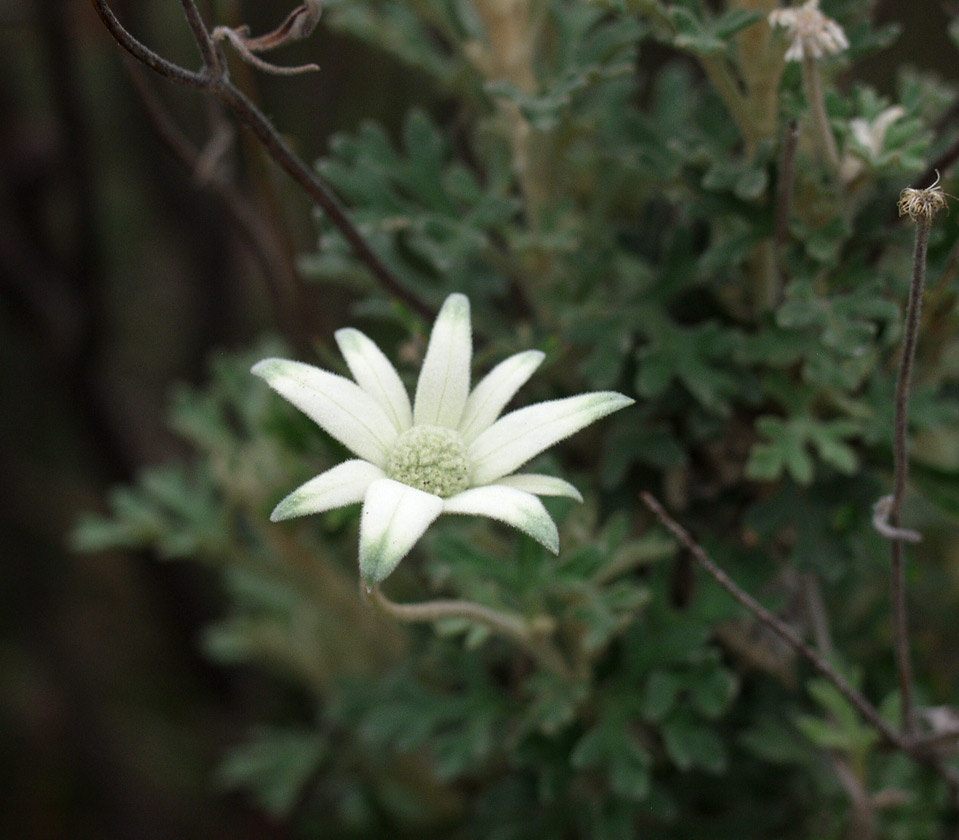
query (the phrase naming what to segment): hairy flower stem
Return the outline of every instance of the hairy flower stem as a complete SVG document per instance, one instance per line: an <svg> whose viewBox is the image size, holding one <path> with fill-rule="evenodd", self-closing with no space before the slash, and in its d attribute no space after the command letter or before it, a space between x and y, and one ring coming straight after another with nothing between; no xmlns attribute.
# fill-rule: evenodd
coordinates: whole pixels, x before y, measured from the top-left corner
<svg viewBox="0 0 959 840"><path fill-rule="evenodd" d="M361 584L361 593L382 613L396 620L407 623L432 622L444 619L455 618L463 619L483 625L493 632L512 640L528 652L546 669L565 679L571 679L573 675L571 669L558 649L550 641L548 636L552 631L553 620L530 622L518 614L495 610L480 604L463 600L437 600L412 604L401 604L391 601L382 591L379 585L374 585L369 591Z"/></svg>
<svg viewBox="0 0 959 840"><path fill-rule="evenodd" d="M819 152L829 169L832 175L837 176L839 171L840 163L838 148L828 120L817 60L807 54L803 59L803 77L804 89L812 121L815 142Z"/></svg>
<svg viewBox="0 0 959 840"><path fill-rule="evenodd" d="M904 338L896 385L894 427L894 486L888 521L893 530L900 528L902 509L908 476L908 408L913 367L920 324L931 216L917 216L914 261L907 308ZM891 580L892 620L901 704L903 730L910 735L915 731L914 708L912 689L913 671L910 654L905 588L904 538L900 536L891 540Z"/></svg>

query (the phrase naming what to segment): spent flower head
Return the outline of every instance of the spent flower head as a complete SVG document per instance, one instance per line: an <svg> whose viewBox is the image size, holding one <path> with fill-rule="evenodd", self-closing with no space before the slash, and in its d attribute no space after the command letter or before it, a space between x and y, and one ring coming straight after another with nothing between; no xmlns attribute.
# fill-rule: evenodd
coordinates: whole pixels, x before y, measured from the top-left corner
<svg viewBox="0 0 959 840"><path fill-rule="evenodd" d="M819 10L819 0L810 0L799 7L779 9L770 12L768 19L771 26L785 28L792 41L785 55L786 61L801 61L806 57L818 59L824 56L841 52L849 47L849 42L841 26Z"/></svg>
<svg viewBox="0 0 959 840"><path fill-rule="evenodd" d="M325 511L362 501L359 547L360 571L369 587L385 579L441 513L484 515L516 527L555 553L559 551L557 527L537 496L567 496L582 501L577 488L557 477L514 471L544 450L604 416L635 402L616 392L595 392L537 404L498 416L543 360L545 354L531 349L505 359L470 390L472 345L469 300L462 293L448 297L435 321L412 404L396 370L374 342L356 329L340 329L334 337L356 382L301 362L272 358L258 362L251 370L358 456L311 479L281 501L270 516L273 521Z"/></svg>
<svg viewBox="0 0 959 840"><path fill-rule="evenodd" d="M940 178L937 170L937 176L935 182L927 188L922 189L906 188L901 191L898 203L899 216L908 215L912 221L916 222L922 220L928 224L937 211L947 207L948 194L944 193L939 183Z"/></svg>

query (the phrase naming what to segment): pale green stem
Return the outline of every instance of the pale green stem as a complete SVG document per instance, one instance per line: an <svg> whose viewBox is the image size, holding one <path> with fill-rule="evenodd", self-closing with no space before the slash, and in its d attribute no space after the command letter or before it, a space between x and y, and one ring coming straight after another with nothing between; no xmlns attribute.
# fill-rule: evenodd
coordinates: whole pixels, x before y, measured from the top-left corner
<svg viewBox="0 0 959 840"><path fill-rule="evenodd" d="M828 167L832 175L838 176L840 164L838 148L828 120L817 59L807 55L803 59L803 79L805 92L812 122L815 142L820 154Z"/></svg>
<svg viewBox="0 0 959 840"><path fill-rule="evenodd" d="M749 151L753 150L756 140L756 134L747 98L734 77L723 55L700 55L696 56L709 80L729 111L741 134ZM671 31L675 32L675 26L659 0L633 0L632 7L638 12L651 18Z"/></svg>
<svg viewBox="0 0 959 840"><path fill-rule="evenodd" d="M547 638L555 626L551 619L528 621L519 614L496 610L473 602L462 600L437 600L412 604L401 604L391 601L376 584L366 593L362 583L360 589L371 603L385 615L405 623L433 622L445 619L463 619L485 626L493 632L510 639L529 652L546 669L566 679L572 678L571 669L560 652Z"/></svg>
<svg viewBox="0 0 959 840"><path fill-rule="evenodd" d="M755 149L756 137L751 114L747 99L733 75L723 55L698 55L697 57L707 77L722 100L736 124L745 143L748 152L750 153Z"/></svg>

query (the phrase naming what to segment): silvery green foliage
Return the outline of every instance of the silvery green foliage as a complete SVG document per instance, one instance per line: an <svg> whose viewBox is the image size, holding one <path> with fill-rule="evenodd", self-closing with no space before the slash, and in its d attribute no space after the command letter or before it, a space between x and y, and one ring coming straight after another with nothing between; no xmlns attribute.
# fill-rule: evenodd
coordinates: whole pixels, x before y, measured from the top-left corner
<svg viewBox="0 0 959 840"><path fill-rule="evenodd" d="M470 295L477 374L516 354L542 349L548 360L527 387L529 403L600 389L634 395L639 403L568 442L534 468L573 480L586 500L546 499L563 548L558 558L525 537L470 518L444 517L388 582L399 597L459 597L549 620L575 674L563 680L480 627L452 621L406 633L378 620L355 596L356 509L336 510L280 527L266 521L276 498L347 457L295 411L248 382L247 369L265 350L217 366L206 390L179 396L173 422L198 451L191 463L154 470L114 497L111 517L82 523L76 537L83 547L151 546L164 556L210 561L222 575L229 611L203 640L208 653L224 663L259 662L295 685L315 713L273 720L225 763L223 782L249 790L273 814L290 813L319 836L492 838L832 837L848 831L852 810L835 768L852 768L874 802L878 838L940 837L945 793L928 772L881 749L844 700L738 612L637 510L639 490L661 492L722 566L804 633L814 624L808 607L811 582L821 590L841 668L876 698L895 695L886 624L885 543L870 527L871 505L889 483L895 362L910 264L911 230L895 220L895 196L947 145L955 130L954 91L904 68L894 97L832 79L895 35L872 26L866 0L822 0L821 9L842 27L850 49L822 61L825 103L840 155L839 172L830 174L803 133L798 146L792 208L782 241L774 242L784 126L807 118L800 68L765 18L773 3L628 0L515 2L328 0L326 23L381 50L419 79L416 104L396 132L371 120L333 141L319 168L341 195L370 242L416 295L437 309L452 292ZM953 639L955 599L935 549L959 511L959 409L953 212L933 227L925 330L912 408L914 516L925 535L911 597L924 605L922 654L930 663ZM387 299L321 218L319 248L301 266L318 283L347 287L388 357L399 347L422 358L429 326ZM529 53L508 74L485 39L494 6L511 13ZM958 677L941 663L935 681L921 668L920 695L955 705Z"/></svg>

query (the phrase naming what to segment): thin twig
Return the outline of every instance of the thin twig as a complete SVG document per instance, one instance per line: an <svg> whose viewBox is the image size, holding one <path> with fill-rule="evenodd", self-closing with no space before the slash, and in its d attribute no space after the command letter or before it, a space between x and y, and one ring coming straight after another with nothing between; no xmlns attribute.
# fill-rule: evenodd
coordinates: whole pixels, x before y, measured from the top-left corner
<svg viewBox="0 0 959 840"><path fill-rule="evenodd" d="M301 282L273 233L257 210L235 185L219 174L206 151L200 151L185 135L153 90L149 86L139 65L127 60L126 65L135 88L140 96L146 113L162 142L196 177L198 185L212 192L222 203L242 232L241 239L251 250L260 267L275 308L277 318L284 332L299 351L306 352L309 348L303 321L304 311L300 291Z"/></svg>
<svg viewBox="0 0 959 840"><path fill-rule="evenodd" d="M916 217L916 231L913 270L911 279L902 352L898 371L895 396L894 437L894 481L892 501L889 505L888 522L893 529L901 528L901 517L908 476L908 411L912 374L920 324L929 233L932 218L921 215ZM891 578L892 620L902 711L902 728L908 735L915 731L914 709L912 685L913 675L909 644L905 584L904 540L901 536L891 541Z"/></svg>
<svg viewBox="0 0 959 840"><path fill-rule="evenodd" d="M897 731L882 718L877 709L815 650L800 637L795 631L743 590L719 567L685 529L674 520L651 494L644 492L639 495L643 502L656 517L680 542L700 564L736 601L798 652L823 676L830 681L860 714L867 721L879 732L886 744L907 754L917 761L931 768L951 786L959 788L959 772L943 763L940 757L932 752L920 741Z"/></svg>
<svg viewBox="0 0 959 840"><path fill-rule="evenodd" d="M795 158L799 135L798 123L794 118L787 123L784 133L779 163L777 184L775 229L774 238L778 250L786 243L789 231L789 222L792 210L795 173Z"/></svg>
<svg viewBox="0 0 959 840"><path fill-rule="evenodd" d="M518 614L495 610L480 604L463 600L437 600L412 604L397 604L384 595L378 584L374 585L368 592L361 582L359 591L380 611L396 620L409 623L430 622L453 618L464 619L486 627L495 633L511 639L535 657L545 668L567 679L571 678L571 671L564 658L548 638L553 622L545 622L542 628Z"/></svg>
<svg viewBox="0 0 959 840"><path fill-rule="evenodd" d="M812 666L831 682L871 725L878 730L886 741L900 749L909 751L909 744L879 714L873 705L840 674L832 667L824 657L801 638L795 631L738 586L722 569L718 567L701 546L674 520L651 494L645 492L640 495L643 502L657 518L681 543L710 575L739 603L810 662Z"/></svg>
<svg viewBox="0 0 959 840"><path fill-rule="evenodd" d="M271 158L318 204L351 245L356 256L385 290L426 319L432 319L435 314L432 309L404 287L368 244L334 194L322 179L293 152L267 118L226 76L225 69L213 75L209 69L196 73L169 62L145 46L124 29L104 0L90 0L116 41L133 56L158 73L174 81L212 94L229 107L237 117L251 129L266 149ZM181 0L187 5L191 0Z"/></svg>
<svg viewBox="0 0 959 840"><path fill-rule="evenodd" d="M173 63L151 50L131 35L122 25L104 0L91 0L96 11L115 40L135 58L159 74L176 82L195 89L206 90L210 85L210 75L205 72L194 72Z"/></svg>
<svg viewBox="0 0 959 840"><path fill-rule="evenodd" d="M198 9L193 0L181 0L184 12L201 54L205 66L215 75L223 71L214 43Z"/></svg>

